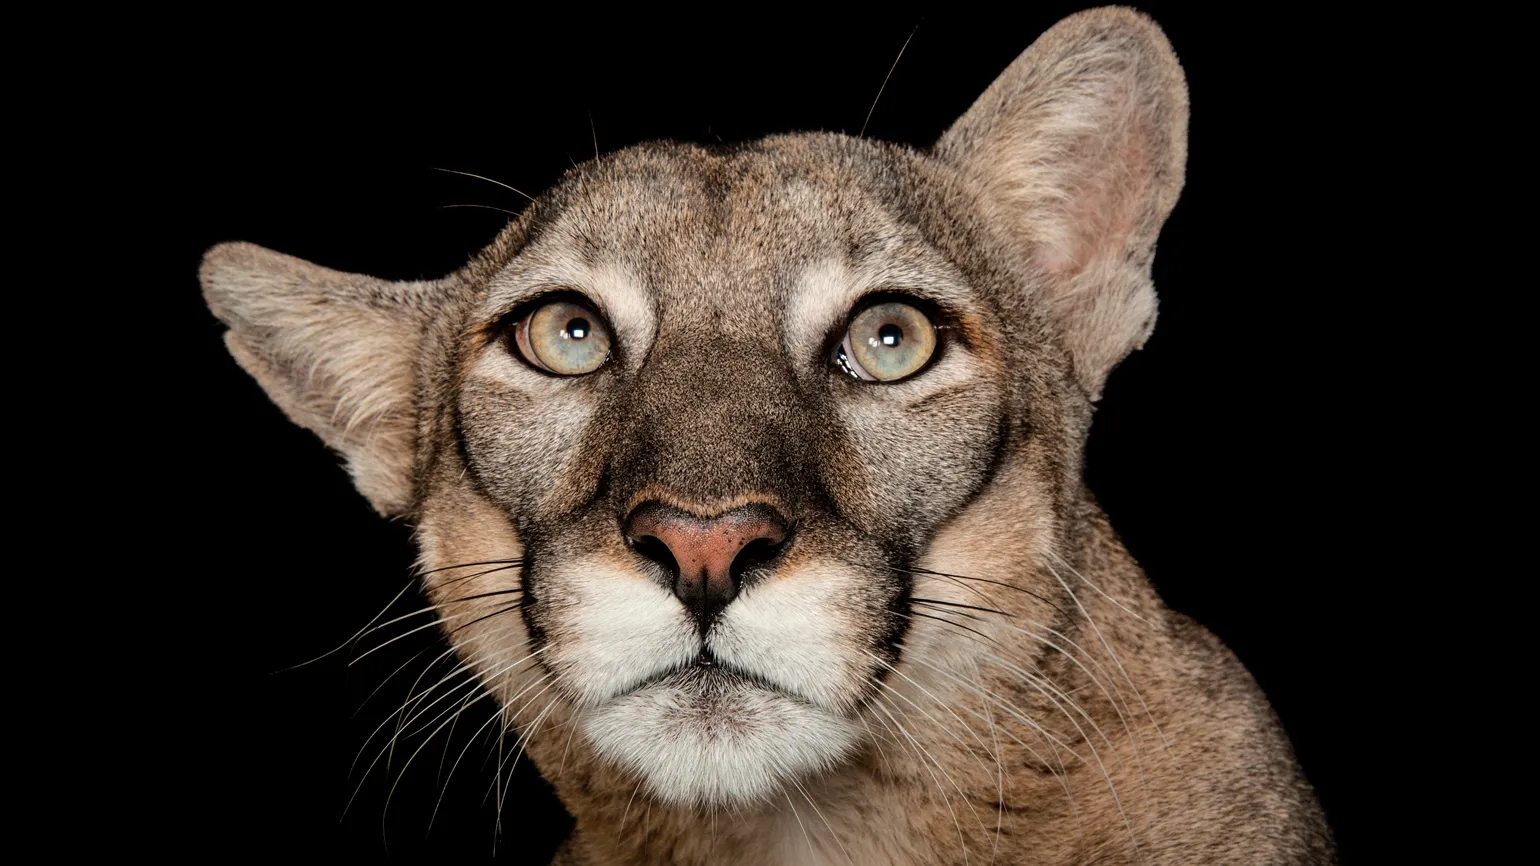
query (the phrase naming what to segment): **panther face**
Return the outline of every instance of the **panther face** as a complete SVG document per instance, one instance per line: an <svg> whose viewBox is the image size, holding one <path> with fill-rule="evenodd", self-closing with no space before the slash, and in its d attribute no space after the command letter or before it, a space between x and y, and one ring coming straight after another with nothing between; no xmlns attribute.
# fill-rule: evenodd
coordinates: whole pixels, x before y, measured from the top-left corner
<svg viewBox="0 0 1540 866"><path fill-rule="evenodd" d="M739 804L771 796L785 780L826 770L861 747L868 727L861 716L897 665L917 617L909 601L939 528L974 500L1024 438L1033 404L1009 369L1064 370L1029 316L1002 307L992 275L960 268L942 232L951 203L926 193L946 170L895 148L830 136L781 138L725 152L665 146L622 152L585 167L536 202L466 310L444 369L448 437L436 460L446 489L428 488L424 558L448 624L485 618L453 634L464 654L507 699L556 701L598 755L640 777L659 798L683 804ZM455 564L517 558L521 566L479 576Z"/></svg>

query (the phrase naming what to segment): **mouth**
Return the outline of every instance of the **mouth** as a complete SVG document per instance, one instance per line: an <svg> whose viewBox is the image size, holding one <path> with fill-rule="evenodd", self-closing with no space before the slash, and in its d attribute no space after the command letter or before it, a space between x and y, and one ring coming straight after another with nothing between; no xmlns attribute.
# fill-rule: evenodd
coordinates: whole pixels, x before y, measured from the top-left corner
<svg viewBox="0 0 1540 866"><path fill-rule="evenodd" d="M720 660L707 647L702 647L693 658L684 663L657 673L616 697L621 699L657 688L676 689L699 700L704 704L713 704L716 698L748 692L768 693L787 700L805 704L811 703L802 696L786 690L755 673Z"/></svg>

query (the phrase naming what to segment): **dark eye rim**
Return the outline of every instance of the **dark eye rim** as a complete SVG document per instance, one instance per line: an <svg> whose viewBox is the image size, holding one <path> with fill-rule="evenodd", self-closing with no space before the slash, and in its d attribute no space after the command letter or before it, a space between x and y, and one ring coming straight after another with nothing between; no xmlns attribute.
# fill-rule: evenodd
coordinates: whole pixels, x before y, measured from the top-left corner
<svg viewBox="0 0 1540 866"><path fill-rule="evenodd" d="M531 370L554 379L581 379L591 377L610 367L620 355L619 339L615 329L599 304L587 295L575 289L563 287L544 291L522 301L499 319L496 327L497 341L503 345L506 351ZM559 302L573 303L591 312L597 322L610 335L610 347L603 362L595 369L586 373L564 374L545 369L523 354L517 343L517 328L543 306Z"/></svg>
<svg viewBox="0 0 1540 866"><path fill-rule="evenodd" d="M823 353L834 375L854 386L888 386L906 383L928 371L944 357L958 334L957 317L935 301L896 290L882 289L861 296L826 337ZM896 379L871 381L855 378L844 370L839 361L841 345L852 324L866 310L885 303L901 303L916 308L930 321L936 337L936 347L928 359L919 368L907 375Z"/></svg>

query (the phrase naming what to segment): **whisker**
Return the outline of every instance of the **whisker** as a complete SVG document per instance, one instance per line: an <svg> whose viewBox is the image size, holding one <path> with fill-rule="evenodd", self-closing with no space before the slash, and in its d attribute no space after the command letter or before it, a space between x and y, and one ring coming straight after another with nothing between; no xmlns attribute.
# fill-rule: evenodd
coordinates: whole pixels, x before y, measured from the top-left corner
<svg viewBox="0 0 1540 866"><path fill-rule="evenodd" d="M444 776L444 766L447 761L448 752L454 740L454 734L460 718L477 696L472 693L467 695L455 712L453 718L453 722L445 739L445 745L438 764L435 775L435 785L442 792L446 783ZM427 833L431 834L433 820L437 813L436 807L428 824Z"/></svg>
<svg viewBox="0 0 1540 866"><path fill-rule="evenodd" d="M503 565L491 568L471 574L448 579L435 585L437 587L446 587L457 583L500 572L521 568L523 564L522 562L515 562L515 563Z"/></svg>
<svg viewBox="0 0 1540 866"><path fill-rule="evenodd" d="M983 618L966 612L939 606L925 600L917 600L911 599L911 604L922 606L935 611L939 614L947 614L965 619L974 622L983 623Z"/></svg>
<svg viewBox="0 0 1540 866"><path fill-rule="evenodd" d="M892 708L888 707L885 700L873 701L873 706L882 710L898 730L910 743L920 760L920 764L931 777L947 808L954 822L965 864L968 862L966 840L960 822L948 796L939 779L931 769L932 764L947 777L948 781L964 800L968 802L967 798L955 781L935 759L904 727L893 714Z"/></svg>
<svg viewBox="0 0 1540 866"><path fill-rule="evenodd" d="M527 600L527 596L518 601L503 607L461 625L450 631L447 636L452 636L462 630L476 624L517 609L523 606Z"/></svg>
<svg viewBox="0 0 1540 866"><path fill-rule="evenodd" d="M1052 607L1065 617L1069 616L1068 612L1063 609L1050 599L1022 587L992 579L942 572L919 567L903 568L893 568L898 571L966 581L973 581L998 586L1027 595Z"/></svg>
<svg viewBox="0 0 1540 866"><path fill-rule="evenodd" d="M1121 798L1107 768L1098 751L1078 723L1050 696L1050 700L1073 724L1090 750L1098 768L1103 776L1110 794L1119 813L1137 857L1141 863L1143 859L1139 849L1139 843L1131 821L1125 809ZM988 658L987 661L1012 669L1015 667L996 659ZM1093 721L1092 726L1102 735L1103 739L1107 740L1106 736ZM1071 754L1075 754L1083 763L1084 758L1075 753L1071 749ZM1039 688L1039 691L1049 696L1039 687L1033 682L1034 688ZM1115 749L1108 740L1108 747L1116 753ZM1029 683L1033 678L1029 677ZM1024 673L1017 670L1018 673Z"/></svg>
<svg viewBox="0 0 1540 866"><path fill-rule="evenodd" d="M419 577L454 569L490 565L522 565L525 561L521 558L513 558L509 559L498 559L478 561L442 566L417 572Z"/></svg>
<svg viewBox="0 0 1540 866"><path fill-rule="evenodd" d="M465 612L467 613L443 615L433 621L420 626L416 626L401 634L387 640L356 657L348 662L348 666L352 667L371 655L395 643L423 630L433 628L454 619L470 615L475 612Z"/></svg>
<svg viewBox="0 0 1540 866"><path fill-rule="evenodd" d="M1152 712L1137 686L1132 680L1116 653L1086 609L1079 601L1073 590L1058 572L1049 564L1048 570L1064 588L1075 605L1080 611L1115 664L1139 700L1166 749L1170 754L1170 746Z"/></svg>
<svg viewBox="0 0 1540 866"><path fill-rule="evenodd" d="M989 730L994 753L996 757L996 806L997 818L994 838L991 847L991 865L998 858L1000 841L1003 831L1004 811L1006 803L1004 778L1005 772L1002 758L1003 748L999 740L998 731L993 718L993 708L990 700L986 699L982 707ZM975 676L983 684L976 662L971 662ZM1060 782L1065 784L1067 791L1067 782L1060 776ZM1053 766L1045 764L1051 773Z"/></svg>
<svg viewBox="0 0 1540 866"><path fill-rule="evenodd" d="M917 31L919 26L917 24L906 39L882 84L862 125L858 138L864 138L864 132L889 81L909 43Z"/></svg>
<svg viewBox="0 0 1540 866"><path fill-rule="evenodd" d="M1055 747L1055 756L1058 760L1059 772L1054 774L1069 796L1067 771L1058 755L1057 749L1062 748L1084 762L1076 752L1033 720L1022 710L1003 697L985 688L979 683L972 683L931 663L912 657L911 660L952 678L985 699L984 705L986 710L992 705L1005 709L1045 739L1051 745ZM1007 729L1005 734L1053 772L1053 762L1048 761L1033 748ZM997 754L997 767L999 763Z"/></svg>
<svg viewBox="0 0 1540 866"><path fill-rule="evenodd" d="M818 859L817 854L810 835L787 791L782 787L782 793L798 824L801 829L806 840L809 852L810 858L809 862L814 862Z"/></svg>
<svg viewBox="0 0 1540 866"><path fill-rule="evenodd" d="M523 196L531 202L535 201L534 197L508 184L480 175L457 170L433 167L433 170L474 178L488 182L504 188Z"/></svg>
<svg viewBox="0 0 1540 866"><path fill-rule="evenodd" d="M394 618L368 629L367 631L359 635L359 639L401 621L417 616L438 611L438 606L433 603L424 607Z"/></svg>
<svg viewBox="0 0 1540 866"><path fill-rule="evenodd" d="M406 718L402 725L398 725L396 735L392 736L390 745L375 759L375 763L393 747L402 727L410 724L442 700L452 697L454 693L478 683L474 675L467 677L466 681L419 710L422 702L452 677L473 670L470 662L458 666L433 686L419 698L408 698L402 707L388 715L374 730L365 741L349 770L349 776L356 770L357 762L361 759L363 752L384 727L393 719L410 713L411 718ZM506 673L525 661L544 651L544 647L493 673L488 679L494 679ZM495 655L494 659L526 649L527 644L522 643L516 646L510 647ZM364 778L369 774L366 770Z"/></svg>
<svg viewBox="0 0 1540 866"><path fill-rule="evenodd" d="M1137 758L1140 751L1124 710L1127 701L1120 701L1121 691L1117 683L1117 678L1113 676L1082 646L1053 628L1032 620L1024 620L1064 640L1107 676L1106 684L1082 664L1075 656L1056 644L1041 636L1007 623L1001 623L1007 628L1030 637L1063 654L1084 671L1091 680L1108 698L1129 736ZM967 586L963 581L972 581L999 586L1019 592L1044 602L1068 619L1073 619L1065 609L1035 592L1004 582L985 578L954 574L923 568L895 569L916 574L923 574L951 579L957 582L959 586L969 589L981 598L987 601L988 597ZM1064 587L1084 616L1089 620L1089 615L1083 608L1063 580L1059 577L1059 582ZM1123 671L1126 680L1128 675ZM1114 655L1114 662L1118 661ZM1107 689L1110 683L1111 690ZM1094 623L1090 624L1095 628Z"/></svg>
<svg viewBox="0 0 1540 866"><path fill-rule="evenodd" d="M1136 758L1139 762L1140 779L1143 779L1143 764L1141 751L1127 717L1114 694L1117 689L1116 679L1100 665L1092 655L1077 643L1053 629L1030 620L1025 621L1041 627L1063 639L1078 650L1093 664L1103 671L1112 685L1114 691L1109 691L1106 685L1071 653L1049 640L1028 630L1004 622L1000 623L1003 627L1031 638L1061 653L1084 672L1091 681L1097 685L1107 697L1112 708L1129 737ZM1066 693L1054 686L1056 693L1070 703L1101 735L1103 740L1111 748L1111 741L1085 710ZM1055 697L1046 693L1040 686L1032 683L1033 687L1050 699L1061 712L1068 713ZM935 616L927 617L944 621L959 629L978 632L954 621ZM998 647L996 642L986 638L990 645ZM1070 716L1070 721L1078 727L1078 723ZM925 615L915 611L915 615ZM977 617L967 617L976 621ZM955 615L967 615L959 613Z"/></svg>
<svg viewBox="0 0 1540 866"><path fill-rule="evenodd" d="M989 754L987 747L972 728L947 705L921 685L889 663L872 653L867 651L867 655L912 685L923 694L945 710L964 727L985 752ZM939 728L950 736L971 755L978 760L971 747L946 726L939 723L920 707L900 692L877 679L878 684L908 703Z"/></svg>
<svg viewBox="0 0 1540 866"><path fill-rule="evenodd" d="M493 210L516 217L520 215L518 212L498 207L486 205L467 203L456 204L442 205L438 207L441 209L472 208Z"/></svg>
<svg viewBox="0 0 1540 866"><path fill-rule="evenodd" d="M910 611L909 615L893 611L887 611L891 615L902 617L921 617L941 622L974 634L992 644L993 640L983 633L970 627L942 617L917 611Z"/></svg>
<svg viewBox="0 0 1540 866"><path fill-rule="evenodd" d="M473 665L467 661L426 691L415 703L418 705L452 677L468 672L472 675L464 682L420 709L412 709L412 717L402 722L401 728L407 727L433 707L458 691L468 687L483 684L483 679L475 675ZM487 675L484 684L489 687L494 682L544 651L542 647ZM514 647L510 647L496 655L500 656L510 655L527 647L527 643ZM510 701L517 698L524 691L520 690Z"/></svg>
<svg viewBox="0 0 1540 866"><path fill-rule="evenodd" d="M466 596L449 598L444 600L441 604L449 604L462 603L492 597L514 594L519 594L524 592L523 587L492 591Z"/></svg>
<svg viewBox="0 0 1540 866"><path fill-rule="evenodd" d="M1129 608L1097 586L1066 561L1051 550L1045 550L1046 555L1051 557L1067 568L1084 583L1126 613L1149 625L1149 620Z"/></svg>
<svg viewBox="0 0 1540 866"><path fill-rule="evenodd" d="M381 610L354 635L335 648L312 659L298 664L272 671L272 674L287 672L314 663L337 653L348 647L365 634L376 621L381 617L415 585L415 580L408 582Z"/></svg>
<svg viewBox="0 0 1540 866"><path fill-rule="evenodd" d="M394 749L396 738L392 737L391 743L377 755L375 759L365 771L360 781L358 786L353 793L343 811L344 817L351 807L358 794L362 789L364 783L382 758L384 758ZM459 687L436 700L427 707L423 708L413 719L418 718L432 706L445 699L452 696L456 690L457 692L466 685L473 685L477 683L477 681L473 676L467 684L463 684ZM411 761L427 744L437 732L443 728L441 724L425 741L408 759L407 765L409 765ZM544 647L540 650L538 650L533 653L506 667L496 675L499 676L536 654L544 650ZM536 679L535 682L527 686L513 697L509 700L516 700L518 696L532 688L540 682L548 678L547 674ZM390 792L387 796L385 807L385 811L388 811L391 798L397 786L400 783L401 775L398 775L396 782L392 786ZM490 696L490 692L485 692L480 696L474 697L465 705L468 706L478 702L486 697ZM410 700L407 706L403 707L404 710L411 706L412 702ZM383 728L384 724L389 722L389 718L387 718L386 722L379 727ZM404 765L401 773L404 774L406 768ZM369 741L366 739L365 747L366 749ZM375 734L377 734L380 728L376 728ZM495 720L498 716L494 715L492 718ZM411 722L410 720L406 724L410 726ZM369 740L372 740L374 735L370 736ZM451 770L451 777L453 773L453 767ZM457 761L455 766L458 766L458 759ZM432 690L430 690L428 694L431 694ZM463 712L464 707L460 708ZM546 690L542 689L542 693ZM384 817L382 813L382 821ZM440 801L442 797L442 792L441 794ZM457 711L456 716L459 715ZM356 765L356 758L355 760L355 767ZM352 772L350 769L350 776Z"/></svg>
<svg viewBox="0 0 1540 866"><path fill-rule="evenodd" d="M940 605L997 614L1007 617L1012 617L1013 615L1001 610L941 600L913 597L911 596L909 600L915 602L919 602L936 605Z"/></svg>
<svg viewBox="0 0 1540 866"><path fill-rule="evenodd" d="M434 736L445 727L458 719L459 713L455 714L435 728L412 753L403 765L389 791L386 797L386 801L381 815L382 827L383 827L394 794L409 767L413 761L432 741ZM392 751L395 746L393 740Z"/></svg>
<svg viewBox="0 0 1540 866"><path fill-rule="evenodd" d="M829 830L830 836L844 855L847 862L854 864L854 860L833 826L816 804L805 788L789 775L788 780L799 792Z"/></svg>
<svg viewBox="0 0 1540 866"><path fill-rule="evenodd" d="M581 713L581 709L574 709L571 730L564 746L562 756L555 775L558 777L564 777L565 764L572 741L578 729L577 717Z"/></svg>
<svg viewBox="0 0 1540 866"><path fill-rule="evenodd" d="M637 794L644 781L639 778L630 798L627 803L617 833L623 832L628 818L629 812Z"/></svg>
<svg viewBox="0 0 1540 866"><path fill-rule="evenodd" d="M527 740L534 735L540 723L555 705L560 698L558 693L552 697L541 711L530 723L530 727L516 738L512 763L508 766L509 778L508 784L511 788L512 775L524 753ZM500 758L495 780L499 791L499 802L497 808L497 834L501 833L502 808L503 804L501 799L503 766ZM526 706L554 685L554 681L524 703ZM517 722L517 711L513 717L513 721Z"/></svg>
<svg viewBox="0 0 1540 866"><path fill-rule="evenodd" d="M1093 684L1098 687L1119 719L1134 751L1136 760L1140 760L1142 773L1142 756L1126 714L1127 702L1123 699L1114 677L1087 650L1071 639L1054 629L1029 620L1033 624L1066 641L1107 677L1106 683L1082 663L1077 656L1055 643L1031 631L1004 623L1005 628L1013 630L1058 652L1082 671L1090 682L1086 685Z"/></svg>
<svg viewBox="0 0 1540 866"><path fill-rule="evenodd" d="M1084 708L1064 694L1046 675L1026 671L998 657L987 655L982 657L983 661L995 665L1018 675L1052 703L1071 723L1081 737L1094 752L1095 748L1086 732L1055 696L1061 697L1082 716L1101 737L1104 743L1110 750L1116 753L1116 748L1110 739Z"/></svg>
<svg viewBox="0 0 1540 866"><path fill-rule="evenodd" d="M449 773L449 779L453 778L454 773L466 754L474 743L476 738L494 722L500 719L504 711L500 709L488 718L477 730L458 756ZM440 809L444 795L447 790L448 780L446 780L440 791L433 813L435 819ZM462 706L462 710L472 703L476 703L490 696L490 693L483 691L482 695L476 696L466 704ZM534 684L538 684L550 678L550 674L543 674L536 679ZM430 818L430 829L434 820Z"/></svg>
<svg viewBox="0 0 1540 866"><path fill-rule="evenodd" d="M359 705L353 714L355 718L383 687L389 683L393 678L419 658L423 653L428 651L429 647L424 647L399 666L382 680ZM436 664L446 656L454 652L454 648L450 647L442 652L433 661L429 662L429 668Z"/></svg>

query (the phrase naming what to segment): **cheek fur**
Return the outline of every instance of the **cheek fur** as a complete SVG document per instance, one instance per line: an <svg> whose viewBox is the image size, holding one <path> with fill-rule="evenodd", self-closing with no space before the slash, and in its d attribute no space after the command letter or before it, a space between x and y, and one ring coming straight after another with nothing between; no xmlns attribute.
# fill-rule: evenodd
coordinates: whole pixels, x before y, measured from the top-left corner
<svg viewBox="0 0 1540 866"><path fill-rule="evenodd" d="M693 621L677 597L654 581L616 563L597 558L565 563L539 577L541 615L549 645L545 661L556 673L562 689L580 706L598 705L654 677L691 661L700 646Z"/></svg>
<svg viewBox="0 0 1540 866"><path fill-rule="evenodd" d="M464 485L442 484L428 499L417 534L420 551L419 563L427 594L438 610L442 626L459 654L476 672L477 677L503 705L518 708L543 678L520 608L523 546L506 517L497 507Z"/></svg>
<svg viewBox="0 0 1540 866"><path fill-rule="evenodd" d="M588 496L588 484L582 481L594 474L586 468L602 457L602 441L587 435L595 413L596 397L584 384L548 378L537 388L521 387L526 378L543 376L527 369L511 373L508 366L520 364L511 358L494 355L502 350L490 346L464 387L459 402L460 425L467 448L469 464L484 489L512 515L539 514L572 506Z"/></svg>
<svg viewBox="0 0 1540 866"><path fill-rule="evenodd" d="M760 677L774 685L833 711L849 711L865 692L873 662L869 654L874 635L881 633L880 619L887 612L870 576L835 563L815 563L791 573L779 574L753 585L727 607L708 637L708 646L721 661Z"/></svg>
<svg viewBox="0 0 1540 866"><path fill-rule="evenodd" d="M847 513L860 516L874 534L891 539L905 538L919 544L937 524L955 512L986 482L1002 435L1003 396L992 382L973 376L973 370L955 350L940 366L918 378L937 377L921 389L918 383L860 387L836 403L835 413L851 458L844 462L859 468L860 484L844 478L829 486L837 491Z"/></svg>

